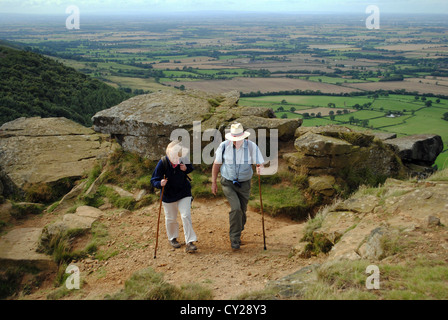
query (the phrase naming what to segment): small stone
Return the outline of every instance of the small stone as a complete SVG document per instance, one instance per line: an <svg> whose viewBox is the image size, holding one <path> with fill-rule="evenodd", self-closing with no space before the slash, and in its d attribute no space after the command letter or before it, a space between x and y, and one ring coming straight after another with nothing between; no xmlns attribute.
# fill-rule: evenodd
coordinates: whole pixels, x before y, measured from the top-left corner
<svg viewBox="0 0 448 320"><path fill-rule="evenodd" d="M434 216L429 216L428 219L428 227L432 227L439 226L441 225L440 220L440 219Z"/></svg>

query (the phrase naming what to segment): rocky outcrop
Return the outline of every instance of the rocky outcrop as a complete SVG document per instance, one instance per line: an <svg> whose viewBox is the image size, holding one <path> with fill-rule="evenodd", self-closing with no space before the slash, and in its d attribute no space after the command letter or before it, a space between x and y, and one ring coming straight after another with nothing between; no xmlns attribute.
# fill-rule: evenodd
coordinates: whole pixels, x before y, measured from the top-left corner
<svg viewBox="0 0 448 320"><path fill-rule="evenodd" d="M446 199L448 188L446 181L448 171L444 170L424 181L387 179L385 184L377 188L362 188L348 199L336 202L329 206L322 208L319 212L308 224L301 242L294 247L294 254L306 259L311 258L308 266L278 280L268 282L266 287L272 295L285 299L294 299L304 297L316 297L315 293L325 292L323 288L333 288L334 281L341 281L345 284L340 270L361 267L358 272L366 270L365 280L370 273L365 268L370 265L381 266L382 271L388 266L392 267L406 265L414 259L422 263L428 259L428 264L441 257L445 257L448 249L446 242L446 226L448 222L448 203ZM337 295L346 292L340 285ZM382 277L380 281L391 281L386 277ZM334 272L329 271L335 266ZM350 276L356 277L353 272Z"/></svg>
<svg viewBox="0 0 448 320"><path fill-rule="evenodd" d="M7 178L2 178L2 182L8 179L19 188L23 188L27 185L47 183L54 183L65 178L79 178L93 167L97 159L106 156L110 152L111 144L108 140L108 136L95 133L92 129L85 127L65 118L36 118L20 118L4 124L0 128L0 161L3 173ZM10 184L7 189L11 192L14 187Z"/></svg>
<svg viewBox="0 0 448 320"><path fill-rule="evenodd" d="M336 203L322 211L319 217L322 221L309 238L309 245L297 246L303 251L321 247L326 244L330 244L327 251L329 260L346 259L350 260L367 259L379 261L391 254L384 245L388 239L399 237L401 232L410 232L416 229L448 224L448 205L446 198L448 191L448 185L443 181L433 181L413 182L388 179L384 185L376 189L370 189L362 188L349 199Z"/></svg>
<svg viewBox="0 0 448 320"><path fill-rule="evenodd" d="M225 128L232 122L241 122L245 129L279 129L279 139L287 140L292 138L296 129L302 123L296 120L280 119L275 119L271 109L238 107L239 93L235 91L219 95L213 95L196 91L185 91L180 93L166 92L159 92L134 97L112 108L99 112L92 118L95 131L110 134L115 137L124 150L134 152L154 160L160 159L165 153L165 149L169 142L171 134L175 129L186 129L191 135L193 131L193 122L201 120L201 131L203 132L207 129L219 129L223 138Z"/></svg>
<svg viewBox="0 0 448 320"><path fill-rule="evenodd" d="M57 266L50 256L37 252L40 237L42 229L40 228L20 228L12 230L0 238L0 268L4 268L8 266L17 266L24 267L24 266L36 268L43 270L55 270Z"/></svg>
<svg viewBox="0 0 448 320"><path fill-rule="evenodd" d="M305 171L309 176L329 175L340 177L349 171L365 169L371 171L373 175L393 177L402 174L404 168L396 154L392 149L386 146L372 134L357 132L345 127L339 126L325 126L316 128L298 128L295 134L296 138L294 145L297 151L296 153L285 154L284 157L289 163L290 167L296 171L301 172Z"/></svg>
<svg viewBox="0 0 448 320"><path fill-rule="evenodd" d="M435 161L438 156L443 150L443 143L441 137L438 135L412 135L388 140L384 142L393 147L404 162L409 163L414 163L418 165L431 166Z"/></svg>
<svg viewBox="0 0 448 320"><path fill-rule="evenodd" d="M443 146L440 136L430 135L420 135L398 138L393 134L377 134L355 131L346 127L329 125L320 127L298 128L295 133L296 139L294 145L298 152L288 153L283 156L288 162L291 169L301 173L305 173L311 176L334 176L340 182L350 177L365 176L364 178L375 177L403 177L410 175L432 172L431 166L442 150ZM331 193L325 187L325 193Z"/></svg>

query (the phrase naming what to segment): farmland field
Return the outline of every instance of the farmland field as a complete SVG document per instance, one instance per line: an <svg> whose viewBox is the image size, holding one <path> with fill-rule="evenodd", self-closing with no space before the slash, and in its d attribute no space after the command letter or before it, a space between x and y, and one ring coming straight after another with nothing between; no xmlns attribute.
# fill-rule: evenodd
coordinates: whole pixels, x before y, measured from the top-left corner
<svg viewBox="0 0 448 320"><path fill-rule="evenodd" d="M259 91L265 93L286 90L294 90L300 88L300 90L307 90L320 91L324 93L342 93L359 92L360 90L342 87L330 84L322 83L315 83L308 81L298 79L276 78L237 78L230 80L203 81L187 82L182 81L177 83L177 85L183 85L188 89L192 89L220 93L237 89L244 93L255 92Z"/></svg>
<svg viewBox="0 0 448 320"><path fill-rule="evenodd" d="M416 82L414 79L410 80L406 79L403 81L375 82L365 83L356 83L346 84L347 87L355 88L355 89L371 91L382 90L399 90L405 88L410 92L417 92L421 94L428 93L439 95L444 95L448 94L448 87L444 85L439 85L433 84L423 83Z"/></svg>
<svg viewBox="0 0 448 320"><path fill-rule="evenodd" d="M295 113L300 114L310 113L319 114L322 116L329 116L331 113L332 112L336 114L334 108L317 107L317 108L306 109L297 111L295 111ZM346 110L350 113L355 111L357 110L349 109L344 109Z"/></svg>
<svg viewBox="0 0 448 320"><path fill-rule="evenodd" d="M306 112L315 115L304 119L302 126L318 126L330 124L344 125L359 130L369 130L375 132L386 132L395 133L399 136L417 134L437 134L441 136L445 146L444 151L435 162L439 168L448 168L448 122L442 119L444 113L448 111L448 99L440 99L439 103L433 103L431 107L425 107L423 102L410 95L391 95L379 97L375 99L366 96L354 97L314 96L292 96L270 96L243 98L239 101L241 105L266 107L271 108L275 111L281 105L286 111L292 106L299 108L296 104L314 106L313 108L301 109L294 112L276 112L277 117L282 117L284 113L288 118L295 118L297 114ZM336 110L343 110L344 102L347 106L362 105L371 102L370 106L359 110L350 109L351 112L346 114L342 113L338 114ZM336 108L322 108L329 103L336 103ZM334 120L330 119L328 111L334 111ZM394 116L386 117L387 112ZM363 125L362 121L369 121ZM315 116L320 112L320 117Z"/></svg>

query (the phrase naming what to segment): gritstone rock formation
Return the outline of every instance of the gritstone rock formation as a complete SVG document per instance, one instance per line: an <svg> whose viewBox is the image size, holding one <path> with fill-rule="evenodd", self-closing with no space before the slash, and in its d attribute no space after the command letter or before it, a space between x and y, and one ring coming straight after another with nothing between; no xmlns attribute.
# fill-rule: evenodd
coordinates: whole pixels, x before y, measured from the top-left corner
<svg viewBox="0 0 448 320"><path fill-rule="evenodd" d="M159 92L134 97L112 108L98 112L93 118L94 130L98 132L111 134L126 151L136 152L153 160L159 159L165 153L165 149L170 140L171 133L176 129L185 129L191 134L193 130L193 121L201 121L201 131L203 132L207 129L218 129L223 135L225 127L234 122L241 122L245 129L279 129L279 139L286 140L293 138L295 130L301 125L300 121L288 119L276 119L272 110L264 108L238 107L239 93L235 91L220 95L212 95L207 93L195 91L186 91L181 93Z"/></svg>
<svg viewBox="0 0 448 320"><path fill-rule="evenodd" d="M92 168L97 158L107 155L110 150L111 144L106 140L109 136L97 134L91 129L64 118L45 118L35 117L33 118L20 118L4 124L0 128L0 158L3 174L19 188L23 188L27 184L52 183L65 178L79 178Z"/></svg>
<svg viewBox="0 0 448 320"><path fill-rule="evenodd" d="M294 145L298 152L283 155L289 163L291 168L297 171L306 171L310 176L329 175L339 176L347 170L367 169L376 175L381 175L389 177L398 177L418 171L430 170L430 167L443 149L443 145L440 135L417 135L399 138L395 138L395 135L377 135L372 133L355 131L346 127L329 125L321 127L304 127L298 128L295 134L296 138Z"/></svg>

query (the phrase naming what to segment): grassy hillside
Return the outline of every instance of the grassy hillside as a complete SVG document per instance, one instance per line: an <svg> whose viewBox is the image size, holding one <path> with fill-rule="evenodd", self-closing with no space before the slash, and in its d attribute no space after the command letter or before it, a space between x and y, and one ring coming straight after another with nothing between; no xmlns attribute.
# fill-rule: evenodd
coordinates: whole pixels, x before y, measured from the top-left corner
<svg viewBox="0 0 448 320"><path fill-rule="evenodd" d="M45 117L65 117L87 126L91 126L91 117L97 112L117 104L130 97L126 92L116 89L51 59L35 53L16 49L0 45L0 125L20 117L40 116Z"/></svg>

